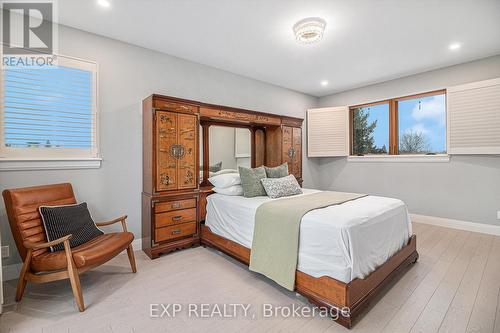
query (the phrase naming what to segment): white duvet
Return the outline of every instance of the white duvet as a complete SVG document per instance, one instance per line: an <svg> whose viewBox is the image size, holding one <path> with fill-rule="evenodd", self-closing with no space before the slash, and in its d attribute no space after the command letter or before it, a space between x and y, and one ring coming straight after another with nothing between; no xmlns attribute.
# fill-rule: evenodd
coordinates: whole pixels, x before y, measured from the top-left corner
<svg viewBox="0 0 500 333"><path fill-rule="evenodd" d="M304 216L301 221L299 241L298 270L314 277L328 276L346 283L356 278L364 278L405 245L412 233L410 219L405 205L401 200L375 196L367 196L349 202L311 211ZM205 223L213 232L248 248L252 245L256 207L269 200L281 200L267 197L246 198L241 196L228 196L215 193L207 197L207 214ZM305 196L318 190L303 189Z"/></svg>

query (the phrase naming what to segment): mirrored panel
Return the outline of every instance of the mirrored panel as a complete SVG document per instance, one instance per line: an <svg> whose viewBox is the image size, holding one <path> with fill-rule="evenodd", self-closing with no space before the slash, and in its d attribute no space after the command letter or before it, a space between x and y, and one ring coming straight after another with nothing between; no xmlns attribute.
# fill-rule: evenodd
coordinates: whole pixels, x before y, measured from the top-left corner
<svg viewBox="0 0 500 333"><path fill-rule="evenodd" d="M251 133L249 129L245 128L239 128L223 126L209 126L209 169L210 175L216 172L229 169L237 170L239 166L251 168Z"/></svg>

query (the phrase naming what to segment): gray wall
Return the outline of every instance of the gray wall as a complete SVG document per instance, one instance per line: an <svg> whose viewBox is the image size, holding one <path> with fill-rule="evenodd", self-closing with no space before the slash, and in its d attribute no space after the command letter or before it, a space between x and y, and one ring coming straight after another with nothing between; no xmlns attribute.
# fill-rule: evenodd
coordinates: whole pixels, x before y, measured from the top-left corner
<svg viewBox="0 0 500 333"><path fill-rule="evenodd" d="M363 163L347 162L345 158L317 158L319 165L317 178L321 180L319 188L361 192L395 197L404 200L412 213L470 221L496 225L500 225L500 221L496 219L496 211L500 209L500 156L458 156L452 156L450 163ZM500 55L480 60L360 88L320 98L319 105L324 107L359 104L383 99L439 89L454 85L481 80L500 77Z"/></svg>
<svg viewBox="0 0 500 333"><path fill-rule="evenodd" d="M239 137L248 147L248 151L250 154L251 138L251 133L249 129L243 128L238 128L223 126L210 126L209 131L210 153L210 166L214 165L222 161L222 169L238 169L238 166L250 167L251 163L251 158L236 158L235 154L236 152L236 142L237 132Z"/></svg>
<svg viewBox="0 0 500 333"><path fill-rule="evenodd" d="M156 93L272 113L303 117L306 109L317 106L319 99L282 88L149 50L66 27L60 27L60 54L98 61L99 65L99 92L101 149L104 160L101 169L83 170L62 170L0 172L0 189L60 182L72 182L78 199L87 201L96 220L108 219L124 213L129 215L130 229L140 238L141 148L141 100L152 93ZM495 215L500 208L500 157L488 156L479 157L465 156L454 156L449 164L432 164L350 163L342 158L304 159L303 174L305 187L345 190L392 196L405 200L412 212L417 213L494 224L498 224ZM387 82L321 98L318 103L322 106L345 105L436 89L452 85L500 76L500 56ZM4 260L4 265L19 262L2 203L0 207L0 229L3 245L10 245L12 256Z"/></svg>
<svg viewBox="0 0 500 333"><path fill-rule="evenodd" d="M223 126L211 126L209 129L209 142L212 143L210 151L210 165L213 165L219 162L222 162L222 169L236 169L236 161L234 148L235 144L235 133L234 128Z"/></svg>
<svg viewBox="0 0 500 333"><path fill-rule="evenodd" d="M152 93L158 93L206 102L304 118L306 109L317 104L316 98L275 86L149 50L77 30L60 26L59 53L66 55L97 61L99 65L99 83L100 129L101 151L104 160L101 169L83 170L23 171L7 172L0 172L0 189L63 182L71 182L79 200L88 202L94 218L98 220L107 219L128 213L130 229L140 238L140 197L142 188L141 119L141 100ZM4 259L4 265L20 261L9 229L3 201L0 207L0 220L2 244L11 246L11 257ZM304 177L306 186L314 186L312 179L315 161L304 163Z"/></svg>

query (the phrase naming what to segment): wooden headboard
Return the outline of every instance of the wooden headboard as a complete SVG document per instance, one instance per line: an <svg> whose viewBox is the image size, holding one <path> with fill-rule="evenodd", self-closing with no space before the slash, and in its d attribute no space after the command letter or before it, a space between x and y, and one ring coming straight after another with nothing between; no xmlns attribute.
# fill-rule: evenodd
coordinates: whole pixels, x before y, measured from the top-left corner
<svg viewBox="0 0 500 333"><path fill-rule="evenodd" d="M302 127L303 119L232 107L210 104L155 94L144 100L154 110L171 110L175 112L195 114L202 129L200 135L202 139L200 146L196 148L202 153L203 160L197 161L197 165L203 165L202 178L198 186L201 219L204 219L205 212L206 196L210 194L212 186L208 183L210 153L209 130L210 126L224 126L248 128L251 134L251 167L257 167L263 165L274 167L286 162L289 168L289 172L295 176L300 184L302 184ZM151 166L147 164L144 169L149 170ZM196 170L196 177L200 176Z"/></svg>

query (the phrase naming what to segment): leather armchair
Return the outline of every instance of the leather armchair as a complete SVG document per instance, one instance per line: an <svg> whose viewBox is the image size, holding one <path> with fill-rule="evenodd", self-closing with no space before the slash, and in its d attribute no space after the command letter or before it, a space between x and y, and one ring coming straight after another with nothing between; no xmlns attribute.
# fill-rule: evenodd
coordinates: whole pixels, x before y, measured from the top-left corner
<svg viewBox="0 0 500 333"><path fill-rule="evenodd" d="M132 270L136 273L136 266L132 243L134 235L127 231L126 220L126 215L113 220L96 224L99 228L120 222L124 232L106 233L71 249L69 240L73 235L68 235L52 241L48 243L43 223L38 208L43 205L62 205L75 204L76 200L70 183L3 190L3 196L11 230L15 240L17 248L23 261L23 264L17 286L16 301L21 301L27 282L43 283L69 278L77 305L81 312L85 309L80 282L79 275L85 271L103 264L126 249ZM50 252L49 247L60 243L64 243L64 251Z"/></svg>

